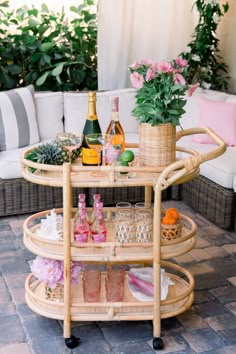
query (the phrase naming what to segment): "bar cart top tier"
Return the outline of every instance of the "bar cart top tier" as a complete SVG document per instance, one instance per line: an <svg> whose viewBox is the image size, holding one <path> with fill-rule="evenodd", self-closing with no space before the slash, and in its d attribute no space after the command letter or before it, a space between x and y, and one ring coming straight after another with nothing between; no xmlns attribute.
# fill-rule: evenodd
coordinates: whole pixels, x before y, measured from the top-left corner
<svg viewBox="0 0 236 354"><path fill-rule="evenodd" d="M214 144L211 150L203 154L194 150L177 146L175 150L185 153L187 157L178 160L166 167L149 167L139 166L139 163L136 163L132 166L127 167L121 166L101 166L97 167L91 166L82 166L80 159L71 164L71 187L112 187L151 186L160 190L165 190L169 185L184 183L198 176L200 164L204 162L215 158L221 155L225 152L226 148L225 142L209 128L190 128L190 129L178 131L176 137L177 142L183 136L195 134L207 134L212 140ZM27 180L34 183L44 185L58 187L63 187L63 166L48 165L36 163L28 160L24 157L34 148L26 149L21 157L22 169L22 176ZM135 172L135 178L115 178L118 172ZM96 178L92 172L99 171L107 172L106 178ZM138 144L127 144L126 147L131 148L138 148ZM32 169L37 169L33 174Z"/></svg>

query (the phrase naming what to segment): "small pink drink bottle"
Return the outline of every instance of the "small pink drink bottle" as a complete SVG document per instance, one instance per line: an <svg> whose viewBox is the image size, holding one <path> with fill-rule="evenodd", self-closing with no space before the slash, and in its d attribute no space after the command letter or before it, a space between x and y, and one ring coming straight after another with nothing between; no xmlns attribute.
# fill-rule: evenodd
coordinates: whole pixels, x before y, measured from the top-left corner
<svg viewBox="0 0 236 354"><path fill-rule="evenodd" d="M81 208L78 218L75 218L74 223L74 236L76 241L82 243L86 242L88 241L89 227L89 226L86 219L86 213L85 208Z"/></svg>
<svg viewBox="0 0 236 354"><path fill-rule="evenodd" d="M104 242L106 241L107 229L105 221L103 217L103 213L102 208L98 208L97 211L97 215L95 223L93 224L92 231L92 237L95 242Z"/></svg>

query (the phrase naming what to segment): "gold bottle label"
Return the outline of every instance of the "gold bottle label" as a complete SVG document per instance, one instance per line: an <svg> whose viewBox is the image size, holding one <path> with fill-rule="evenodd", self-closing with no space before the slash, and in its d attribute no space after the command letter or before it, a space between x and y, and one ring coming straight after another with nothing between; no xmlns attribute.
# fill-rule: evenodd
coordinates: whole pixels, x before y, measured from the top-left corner
<svg viewBox="0 0 236 354"><path fill-rule="evenodd" d="M82 162L83 164L92 165L98 165L98 156L96 150L82 147Z"/></svg>

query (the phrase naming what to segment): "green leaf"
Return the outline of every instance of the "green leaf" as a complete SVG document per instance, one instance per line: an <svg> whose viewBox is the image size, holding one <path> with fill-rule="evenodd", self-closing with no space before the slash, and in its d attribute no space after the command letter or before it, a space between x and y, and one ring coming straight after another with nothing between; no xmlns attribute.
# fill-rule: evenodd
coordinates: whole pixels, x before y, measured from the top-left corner
<svg viewBox="0 0 236 354"><path fill-rule="evenodd" d="M77 27L74 29L77 36L82 37L84 33L84 32L83 28L79 27Z"/></svg>
<svg viewBox="0 0 236 354"><path fill-rule="evenodd" d="M30 16L32 15L36 17L37 17L38 13L38 10L34 8L35 9L31 9L28 11L28 15Z"/></svg>
<svg viewBox="0 0 236 354"><path fill-rule="evenodd" d="M60 76L56 76L56 79L59 84L62 84L62 82L60 78Z"/></svg>
<svg viewBox="0 0 236 354"><path fill-rule="evenodd" d="M23 71L22 70L21 66L14 64L10 64L12 65L8 65L8 68L9 72L10 72L15 75L18 74L19 74Z"/></svg>
<svg viewBox="0 0 236 354"><path fill-rule="evenodd" d="M39 35L41 36L51 27L47 25L44 25L40 27L39 30Z"/></svg>
<svg viewBox="0 0 236 354"><path fill-rule="evenodd" d="M38 86L40 86L44 84L47 78L50 73L50 71L45 72L42 76L41 76L37 79L36 84Z"/></svg>
<svg viewBox="0 0 236 354"><path fill-rule="evenodd" d="M42 13L49 13L49 10L46 4L42 4L41 7Z"/></svg>
<svg viewBox="0 0 236 354"><path fill-rule="evenodd" d="M71 6L70 9L70 11L77 13L79 13L78 8L74 6Z"/></svg>
<svg viewBox="0 0 236 354"><path fill-rule="evenodd" d="M55 48L55 43L53 42L45 42L47 43L42 43L41 46L41 50L42 52L46 52L50 51L54 46Z"/></svg>
<svg viewBox="0 0 236 354"><path fill-rule="evenodd" d="M59 76L63 70L64 64L66 63L61 63L59 64L53 69L52 74L54 76Z"/></svg>

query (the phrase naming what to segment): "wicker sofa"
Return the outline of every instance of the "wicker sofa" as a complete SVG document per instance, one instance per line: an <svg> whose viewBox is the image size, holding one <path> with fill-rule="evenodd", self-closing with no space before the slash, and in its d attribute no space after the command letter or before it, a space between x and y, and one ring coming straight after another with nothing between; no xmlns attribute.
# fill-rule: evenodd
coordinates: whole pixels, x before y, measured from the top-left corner
<svg viewBox="0 0 236 354"><path fill-rule="evenodd" d="M225 154L216 159L202 164L200 175L197 179L184 185L172 187L163 193L163 198L183 199L187 203L218 225L227 229L235 228L236 202L236 147L229 147ZM60 188L55 188L35 185L22 179L20 169L20 156L25 147L13 150L0 151L0 209L0 216L28 213L62 206L62 192ZM40 142L51 141L60 131L82 131L87 113L87 93L38 92L34 94ZM105 131L110 119L110 97L117 94L120 99L120 119L126 135L127 142L138 142L138 122L132 117L131 112L134 105L134 99L135 89L124 89L108 92L97 92L97 110L102 130ZM188 101L186 107L186 112L181 121L183 128L198 126L199 109L198 104L198 95L203 96L210 100L236 102L236 97L222 93L199 89ZM117 201L128 200L132 202L142 201L144 197L144 188L132 188L99 189L105 205L114 205ZM191 138L182 138L178 144L189 146L205 152L209 148L209 144L201 144L192 142ZM86 202L92 206L93 195L98 189L91 188L80 190L87 194ZM74 190L73 203L77 204L78 190Z"/></svg>

